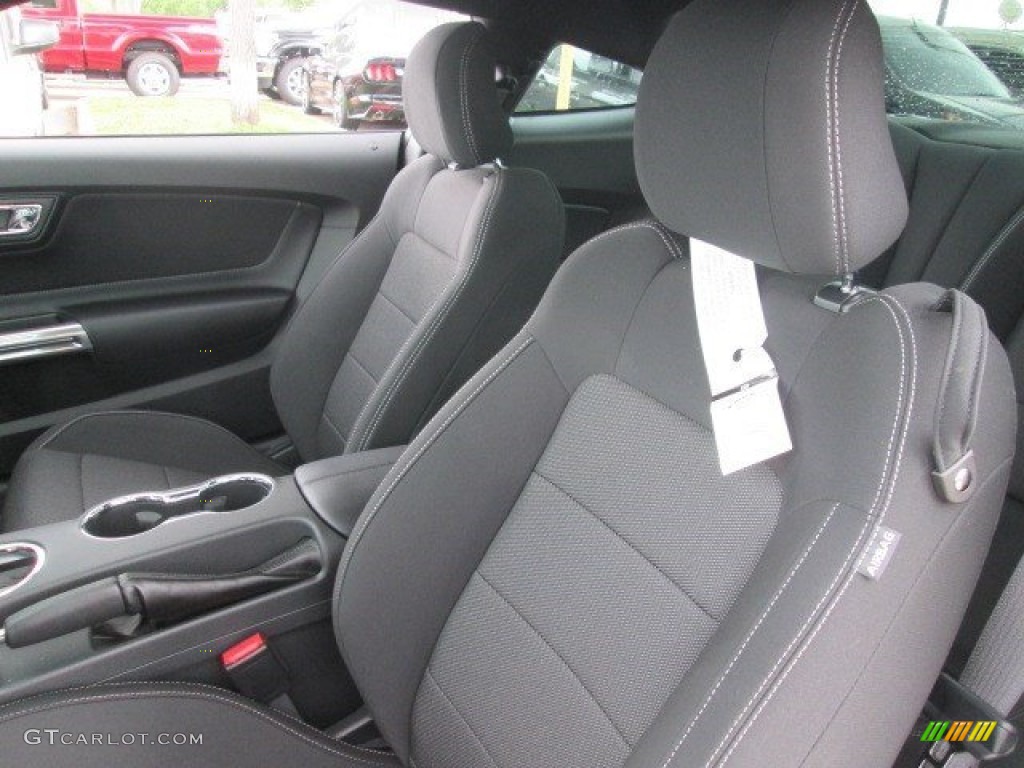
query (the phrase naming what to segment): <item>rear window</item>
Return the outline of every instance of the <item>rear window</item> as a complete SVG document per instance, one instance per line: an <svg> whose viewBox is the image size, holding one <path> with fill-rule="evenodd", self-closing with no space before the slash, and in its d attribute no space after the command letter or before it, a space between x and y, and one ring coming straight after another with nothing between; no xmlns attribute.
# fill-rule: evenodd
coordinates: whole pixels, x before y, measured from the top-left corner
<svg viewBox="0 0 1024 768"><path fill-rule="evenodd" d="M517 106L516 113L531 113L623 107L635 104L642 75L641 71L618 61L563 43L552 50Z"/></svg>
<svg viewBox="0 0 1024 768"><path fill-rule="evenodd" d="M975 0L870 0L879 21L885 61L885 94L887 111L893 115L971 124L1017 131L1024 130L1024 10L1018 0L980 3Z"/></svg>

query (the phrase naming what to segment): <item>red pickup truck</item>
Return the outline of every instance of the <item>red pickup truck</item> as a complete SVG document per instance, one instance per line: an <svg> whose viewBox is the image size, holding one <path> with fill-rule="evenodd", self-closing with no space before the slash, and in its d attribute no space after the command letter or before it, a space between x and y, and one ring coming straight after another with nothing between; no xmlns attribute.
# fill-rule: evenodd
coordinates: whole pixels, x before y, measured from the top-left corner
<svg viewBox="0 0 1024 768"><path fill-rule="evenodd" d="M224 52L224 44L213 19L149 15L126 15L82 13L78 0L35 0L23 9L23 16L56 21L60 28L60 42L40 56L46 72L79 72L122 76L135 94L142 96L169 96L177 92L182 76L217 75Z"/></svg>

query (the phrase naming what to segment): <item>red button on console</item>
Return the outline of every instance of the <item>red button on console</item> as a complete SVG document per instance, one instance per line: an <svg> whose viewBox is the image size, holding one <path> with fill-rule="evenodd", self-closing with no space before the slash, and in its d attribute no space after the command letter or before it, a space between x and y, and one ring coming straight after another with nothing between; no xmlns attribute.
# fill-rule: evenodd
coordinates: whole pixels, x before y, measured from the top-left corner
<svg viewBox="0 0 1024 768"><path fill-rule="evenodd" d="M265 639L261 633L257 632L232 646L221 654L221 661L225 669L230 669L248 660L262 652L267 648Z"/></svg>

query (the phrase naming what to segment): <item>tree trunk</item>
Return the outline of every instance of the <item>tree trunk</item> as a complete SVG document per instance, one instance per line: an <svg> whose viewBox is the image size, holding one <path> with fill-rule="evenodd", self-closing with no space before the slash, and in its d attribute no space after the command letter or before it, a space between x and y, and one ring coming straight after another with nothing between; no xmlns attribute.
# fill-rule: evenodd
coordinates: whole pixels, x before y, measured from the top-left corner
<svg viewBox="0 0 1024 768"><path fill-rule="evenodd" d="M229 0L230 24L230 81L232 120L237 125L257 125L260 119L259 108L255 40L255 0Z"/></svg>
<svg viewBox="0 0 1024 768"><path fill-rule="evenodd" d="M944 26L949 4L949 0L941 0L936 22L936 26Z"/></svg>

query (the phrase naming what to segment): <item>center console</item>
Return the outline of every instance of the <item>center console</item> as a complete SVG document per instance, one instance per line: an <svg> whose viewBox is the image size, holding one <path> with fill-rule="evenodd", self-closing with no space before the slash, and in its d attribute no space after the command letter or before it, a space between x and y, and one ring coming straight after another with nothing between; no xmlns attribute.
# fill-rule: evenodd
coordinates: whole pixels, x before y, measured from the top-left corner
<svg viewBox="0 0 1024 768"><path fill-rule="evenodd" d="M0 704L57 688L117 681L188 679L217 683L219 653L257 630L270 639L319 625L329 636L332 591L336 566L356 518L403 448L393 448L334 458L302 467L292 476L273 478L255 473L216 477L200 484L167 491L142 492L110 500L90 509L81 519L0 535L0 614L4 643L0 645Z"/></svg>

